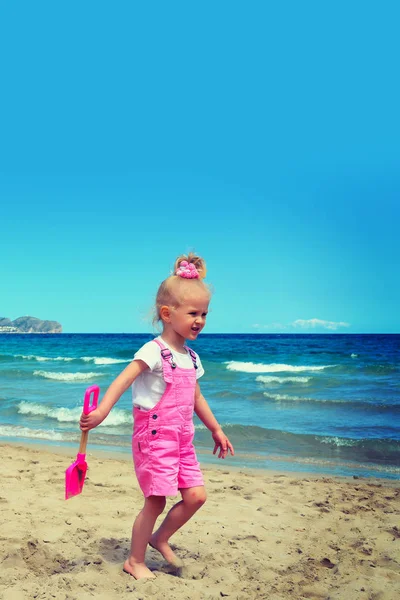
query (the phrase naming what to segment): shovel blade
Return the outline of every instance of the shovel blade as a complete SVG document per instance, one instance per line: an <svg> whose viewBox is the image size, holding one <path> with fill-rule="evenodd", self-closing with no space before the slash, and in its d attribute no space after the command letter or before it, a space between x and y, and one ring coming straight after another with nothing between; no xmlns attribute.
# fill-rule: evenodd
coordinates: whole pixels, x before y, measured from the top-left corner
<svg viewBox="0 0 400 600"><path fill-rule="evenodd" d="M87 470L87 462L78 456L77 460L66 470L65 477L65 499L68 499L81 493L83 488Z"/></svg>

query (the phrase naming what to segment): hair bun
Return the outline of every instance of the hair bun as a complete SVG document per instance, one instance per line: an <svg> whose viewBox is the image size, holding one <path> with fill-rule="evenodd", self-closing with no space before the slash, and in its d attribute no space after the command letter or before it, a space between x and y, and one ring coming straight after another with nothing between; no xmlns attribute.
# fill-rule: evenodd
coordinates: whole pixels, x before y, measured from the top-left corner
<svg viewBox="0 0 400 600"><path fill-rule="evenodd" d="M173 273L178 274L178 271L182 270L182 268L191 270L196 269L199 279L204 279L206 275L206 264L204 259L192 252L187 255L182 255L177 258L175 262L174 267ZM182 276L180 272L179 274L181 276Z"/></svg>

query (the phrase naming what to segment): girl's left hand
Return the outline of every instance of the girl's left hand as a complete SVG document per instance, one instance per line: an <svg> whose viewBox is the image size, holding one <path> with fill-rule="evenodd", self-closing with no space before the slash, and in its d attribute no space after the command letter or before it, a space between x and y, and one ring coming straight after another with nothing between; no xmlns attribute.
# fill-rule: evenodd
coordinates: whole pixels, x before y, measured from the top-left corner
<svg viewBox="0 0 400 600"><path fill-rule="evenodd" d="M222 429L219 429L212 433L213 439L215 443L215 446L212 454L216 454L219 448L219 453L218 457L223 459L228 455L228 449L233 457L234 453L234 449L227 436L223 433Z"/></svg>

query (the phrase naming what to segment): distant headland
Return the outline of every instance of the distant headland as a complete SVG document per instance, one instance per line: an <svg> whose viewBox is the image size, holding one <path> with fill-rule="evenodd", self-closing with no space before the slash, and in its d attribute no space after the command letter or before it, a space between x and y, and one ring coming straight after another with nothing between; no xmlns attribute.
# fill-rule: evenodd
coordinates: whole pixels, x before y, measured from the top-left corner
<svg viewBox="0 0 400 600"><path fill-rule="evenodd" d="M0 317L0 333L62 333L62 325L56 321L42 320L34 317L24 316L25 317L20 317L12 321L7 318Z"/></svg>

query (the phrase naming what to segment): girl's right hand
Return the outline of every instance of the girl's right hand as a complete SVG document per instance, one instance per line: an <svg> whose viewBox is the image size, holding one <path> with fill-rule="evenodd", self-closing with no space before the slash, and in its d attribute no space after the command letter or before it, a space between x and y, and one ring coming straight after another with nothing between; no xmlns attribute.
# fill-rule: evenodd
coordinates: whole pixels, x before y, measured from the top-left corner
<svg viewBox="0 0 400 600"><path fill-rule="evenodd" d="M100 424L105 418L98 408L88 414L82 413L80 420L80 429L84 432L94 428Z"/></svg>

